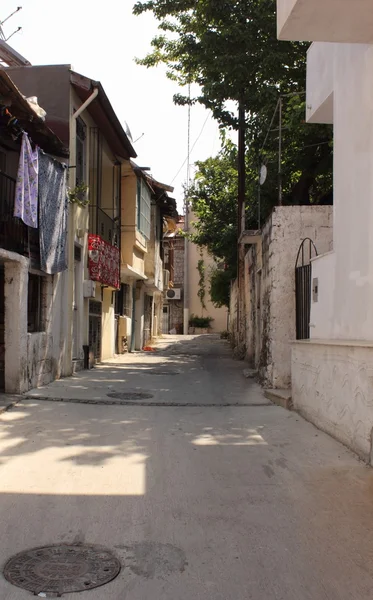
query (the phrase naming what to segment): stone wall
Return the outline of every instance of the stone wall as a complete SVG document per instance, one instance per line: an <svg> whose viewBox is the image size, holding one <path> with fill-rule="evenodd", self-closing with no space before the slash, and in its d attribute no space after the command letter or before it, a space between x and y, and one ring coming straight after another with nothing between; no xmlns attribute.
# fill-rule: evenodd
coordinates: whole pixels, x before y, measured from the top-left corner
<svg viewBox="0 0 373 600"><path fill-rule="evenodd" d="M231 281L230 295L229 318L229 331L230 341L233 348L237 346L238 342L237 333L238 326L237 325L238 298L238 284L237 280Z"/></svg>
<svg viewBox="0 0 373 600"><path fill-rule="evenodd" d="M372 380L373 376L373 345L366 342L330 341L311 341L297 342L292 345L292 396L295 408L307 419L348 446L365 460L372 464L373 430Z"/></svg>
<svg viewBox="0 0 373 600"><path fill-rule="evenodd" d="M47 275L43 277L42 292L42 319L43 331L34 333L27 333L27 370L28 388L31 389L48 384L56 378L59 370L58 360L53 353L53 333L52 335L54 311L53 306L53 277Z"/></svg>
<svg viewBox="0 0 373 600"><path fill-rule="evenodd" d="M246 358L259 372L262 382L266 387L287 388L291 386L291 342L296 338L295 317L295 264L299 247L303 239L308 237L313 240L319 254L329 251L332 245L332 206L287 206L276 208L262 230L261 239L249 248L245 257L244 277L245 293L245 321Z"/></svg>

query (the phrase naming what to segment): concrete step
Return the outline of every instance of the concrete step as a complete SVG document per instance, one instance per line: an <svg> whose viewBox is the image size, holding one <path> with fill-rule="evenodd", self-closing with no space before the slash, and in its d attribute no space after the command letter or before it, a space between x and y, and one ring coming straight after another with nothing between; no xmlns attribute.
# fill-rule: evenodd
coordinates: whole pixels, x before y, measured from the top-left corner
<svg viewBox="0 0 373 600"><path fill-rule="evenodd" d="M271 401L275 404L284 408L288 410L291 410L293 406L292 401L292 392L288 389L284 390L280 389L265 389L264 392L265 397Z"/></svg>
<svg viewBox="0 0 373 600"><path fill-rule="evenodd" d="M0 393L0 414L10 409L23 399L23 396L19 395L8 394L4 393Z"/></svg>

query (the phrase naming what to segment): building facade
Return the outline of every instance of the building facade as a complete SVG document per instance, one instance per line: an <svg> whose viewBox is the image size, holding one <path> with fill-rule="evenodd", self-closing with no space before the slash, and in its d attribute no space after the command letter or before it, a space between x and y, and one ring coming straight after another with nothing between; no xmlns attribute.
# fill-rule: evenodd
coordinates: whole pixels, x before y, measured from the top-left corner
<svg viewBox="0 0 373 600"><path fill-rule="evenodd" d="M177 214L175 200L169 196L173 188L157 181L143 169L139 168L133 161L126 161L122 166L122 199L121 270L121 291L125 302L119 306L120 337L119 352L139 350L148 345L152 339L161 333L163 308L164 274L163 239L166 218L173 221Z"/></svg>
<svg viewBox="0 0 373 600"><path fill-rule="evenodd" d="M68 149L48 127L29 102L24 97L4 70L0 70L0 121L1 125L0 142L0 391L19 394L39 385L48 383L63 373L64 365L65 340L62 329L66 313L64 301L68 277L65 259L67 251L67 177ZM50 264L57 249L64 260L59 264ZM51 223L48 213L53 205L58 207ZM60 190L50 185L51 179L59 180ZM49 171L48 179L41 173L46 163ZM58 235L58 249L53 242Z"/></svg>
<svg viewBox="0 0 373 600"><path fill-rule="evenodd" d="M312 260L311 331L310 340L294 344L292 358L292 391L294 404L307 418L345 443L367 460L372 460L373 421L372 394L373 346L373 280L372 276L373 256L371 243L373 224L372 202L373 194L372 170L373 158L373 142L371 86L373 69L373 33L371 3L367 0L341 3L337 0L277 0L278 14L278 34L281 39L314 41L308 50L307 65L307 121L318 123L332 123L334 128L334 228L333 250Z"/></svg>
<svg viewBox="0 0 373 600"><path fill-rule="evenodd" d="M117 292L120 288L121 192L121 166L124 161L136 155L129 137L120 124L100 83L74 72L69 65L17 67L8 70L24 95L37 96L46 113L46 122L59 136L70 151L69 176L70 202L68 230L68 260L67 281L58 293L65 307L61 333L64 337L64 364L58 376L66 376L77 370L113 356L116 351L118 326L115 309Z"/></svg>
<svg viewBox="0 0 373 600"><path fill-rule="evenodd" d="M185 237L185 217L179 217L176 229L170 228L165 237L164 246L165 250L165 267L169 273L170 285L171 289L166 293L163 316L163 333L171 333L182 334L184 329L185 289L185 282L187 277L189 319L195 317L211 317L209 332L214 333L219 333L227 330L228 309L224 307L217 308L211 301L210 292L210 277L214 269L219 268L219 262L204 249L198 246ZM193 228L194 214L189 214L190 232ZM187 245L187 262L184 258ZM201 302L201 289L203 297Z"/></svg>

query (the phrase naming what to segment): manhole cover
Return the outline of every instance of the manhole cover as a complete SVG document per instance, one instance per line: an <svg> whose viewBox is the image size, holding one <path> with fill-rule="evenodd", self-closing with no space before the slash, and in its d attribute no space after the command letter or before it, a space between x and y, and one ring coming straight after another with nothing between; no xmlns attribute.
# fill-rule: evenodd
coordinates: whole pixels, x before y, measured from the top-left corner
<svg viewBox="0 0 373 600"><path fill-rule="evenodd" d="M104 548L94 546L78 545L56 545L32 549L18 554L9 560L5 566L4 571L5 578L12 584L32 592L36 595L43 593L59 597L63 594L88 590L104 585L114 579L119 573L121 569L121 563L112 552Z"/></svg>
<svg viewBox="0 0 373 600"><path fill-rule="evenodd" d="M144 392L113 392L108 394L107 395L107 396L113 398L123 400L143 400L153 398L153 394Z"/></svg>

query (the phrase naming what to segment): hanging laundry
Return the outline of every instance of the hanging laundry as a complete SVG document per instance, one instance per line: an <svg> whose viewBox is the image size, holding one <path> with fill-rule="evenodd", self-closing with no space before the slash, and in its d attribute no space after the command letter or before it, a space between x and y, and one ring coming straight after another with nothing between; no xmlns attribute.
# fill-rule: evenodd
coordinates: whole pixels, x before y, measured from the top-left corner
<svg viewBox="0 0 373 600"><path fill-rule="evenodd" d="M39 152L39 224L40 258L41 269L49 274L54 274L62 271L67 268L67 253L66 251L67 243L68 202L67 193L67 167L40 151Z"/></svg>
<svg viewBox="0 0 373 600"><path fill-rule="evenodd" d="M14 216L22 219L25 224L34 228L38 228L38 149L33 150L27 134L23 132L18 171L15 192Z"/></svg>

